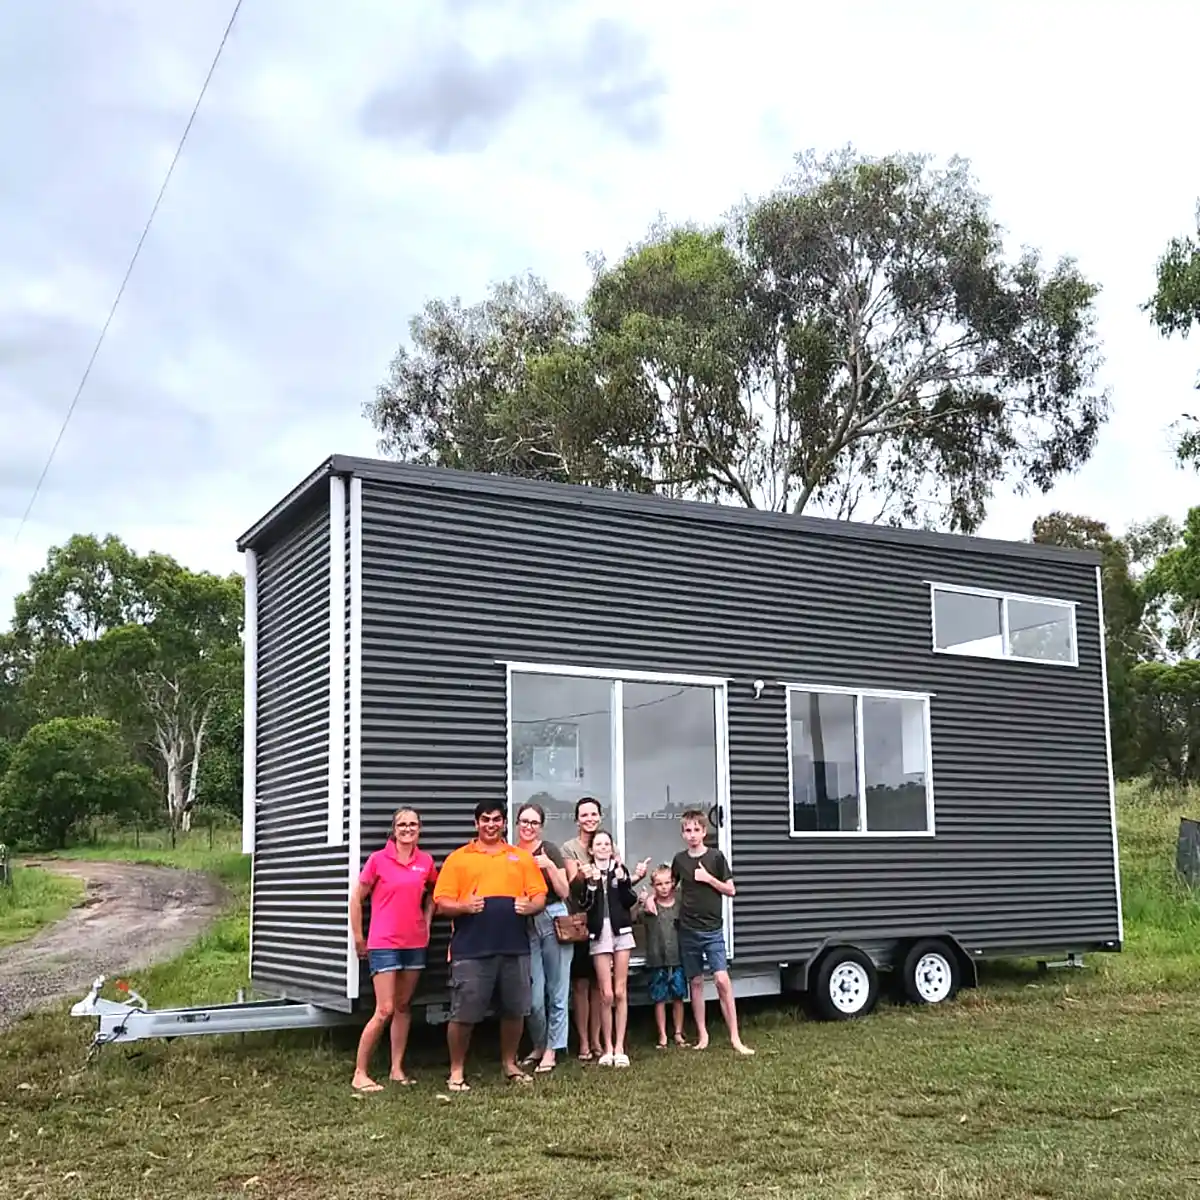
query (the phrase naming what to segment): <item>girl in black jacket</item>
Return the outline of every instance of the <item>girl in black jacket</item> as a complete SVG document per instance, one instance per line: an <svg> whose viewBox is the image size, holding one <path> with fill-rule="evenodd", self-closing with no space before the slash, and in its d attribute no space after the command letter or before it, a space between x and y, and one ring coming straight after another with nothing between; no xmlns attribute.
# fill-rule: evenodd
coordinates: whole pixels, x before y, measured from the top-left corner
<svg viewBox="0 0 1200 1200"><path fill-rule="evenodd" d="M635 944L632 928L632 912L638 901L628 871L615 857L613 838L607 830L597 830L591 838L590 862L583 864L572 885L574 897L586 913L590 937L590 952L600 992L600 1028L604 1051L598 1061L601 1066L629 1067L625 1046L628 1011L627 984L630 953Z"/></svg>

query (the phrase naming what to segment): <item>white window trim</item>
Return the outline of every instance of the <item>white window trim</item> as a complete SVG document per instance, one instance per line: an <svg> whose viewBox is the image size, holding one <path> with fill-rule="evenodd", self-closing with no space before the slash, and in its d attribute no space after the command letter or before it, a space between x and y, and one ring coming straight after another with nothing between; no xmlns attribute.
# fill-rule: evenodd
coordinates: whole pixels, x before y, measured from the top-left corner
<svg viewBox="0 0 1200 1200"><path fill-rule="evenodd" d="M507 668L510 673L553 675L557 676L619 680L630 682L659 683L719 687L725 686L731 681L730 677L699 675L671 672L642 671L613 667L597 667L516 661L497 659L497 663Z"/></svg>
<svg viewBox="0 0 1200 1200"><path fill-rule="evenodd" d="M608 825L615 833L621 858L625 859L624 730L624 706L623 687L626 682L708 687L714 688L717 781L716 785L717 805L725 814L725 827L716 829L718 842L733 871L731 812L731 787L728 728L728 691L730 677L694 675L684 673L643 671L618 668L496 660L506 671L506 805L509 841L516 839L512 768L513 677L516 673L572 678L591 678L608 681L611 685L611 799ZM724 929L729 960L733 960L733 905L730 897L723 899ZM640 965L640 959L630 961Z"/></svg>
<svg viewBox="0 0 1200 1200"><path fill-rule="evenodd" d="M787 735L789 836L794 839L870 839L931 838L936 836L931 703L934 693L870 688L856 688L816 683L789 682L784 684L786 695L786 731ZM859 823L866 825L866 784L863 712L863 700L867 698L917 701L922 704L925 747L925 796L926 828L922 830L797 830L795 826L792 721L792 701L794 693L813 693L845 695L855 697L855 733Z"/></svg>
<svg viewBox="0 0 1200 1200"><path fill-rule="evenodd" d="M930 589L931 647L936 654L993 661L1033 664L1046 667L1079 668L1079 651L1076 614L1077 602L1054 597L1038 596L1008 591L926 581ZM999 654L967 652L951 647L942 648L937 645L936 611L936 595L938 591L979 597L1000 601L1002 646ZM1069 615L1072 657L1068 661L1011 654L1007 652L1009 646L1008 601L1015 601L1066 609Z"/></svg>

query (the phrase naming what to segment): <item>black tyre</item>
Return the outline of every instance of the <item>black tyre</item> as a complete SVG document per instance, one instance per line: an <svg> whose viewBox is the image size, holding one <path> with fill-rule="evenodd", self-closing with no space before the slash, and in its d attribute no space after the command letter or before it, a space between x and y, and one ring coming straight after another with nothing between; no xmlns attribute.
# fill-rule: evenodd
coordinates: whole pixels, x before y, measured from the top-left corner
<svg viewBox="0 0 1200 1200"><path fill-rule="evenodd" d="M846 946L832 948L821 957L809 983L809 1003L814 1016L823 1020L843 1021L859 1018L871 1012L877 1003L879 992L878 972L870 956L855 947Z"/></svg>
<svg viewBox="0 0 1200 1200"><path fill-rule="evenodd" d="M960 987L961 973L957 957L951 946L939 939L930 938L918 941L909 948L900 966L897 982L900 995L910 1003L928 1005L945 1003L953 999Z"/></svg>

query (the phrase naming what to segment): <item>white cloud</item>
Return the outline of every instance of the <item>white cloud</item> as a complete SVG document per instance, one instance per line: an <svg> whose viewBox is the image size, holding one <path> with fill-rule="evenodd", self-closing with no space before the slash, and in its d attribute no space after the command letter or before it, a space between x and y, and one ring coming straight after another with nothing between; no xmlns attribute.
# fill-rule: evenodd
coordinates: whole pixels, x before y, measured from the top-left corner
<svg viewBox="0 0 1200 1200"><path fill-rule="evenodd" d="M1180 516L1197 492L1195 477L1171 466L1166 427L1195 400L1196 344L1162 342L1137 307L1152 291L1154 262L1169 237L1189 229L1200 184L1193 134L1195 47L1200 14L1179 3L993 5L860 3L764 9L732 4L447 0L439 6L360 0L335 11L315 0L254 0L244 6L132 281L28 526L15 546L13 536L230 12L227 0L164 7L144 0L45 0L12 16L0 53L0 126L8 167L0 215L0 608L54 545L76 531L117 532L141 550L162 549L197 567L236 568L233 539L329 452L373 453L376 434L360 414L420 304L436 294L478 298L492 279L530 268L577 295L587 283L586 251L618 255L657 215L708 220L779 181L797 149L919 150L968 156L1013 240L1072 255L1105 287L1099 311L1115 411L1091 464L1048 497L997 497L986 533L1024 538L1036 513L1063 506L1122 525L1164 510Z"/></svg>

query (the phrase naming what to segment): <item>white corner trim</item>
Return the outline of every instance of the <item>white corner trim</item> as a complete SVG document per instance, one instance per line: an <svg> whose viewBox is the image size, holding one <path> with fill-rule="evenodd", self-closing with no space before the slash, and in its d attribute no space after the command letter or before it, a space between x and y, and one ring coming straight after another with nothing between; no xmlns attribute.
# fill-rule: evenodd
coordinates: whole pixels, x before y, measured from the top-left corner
<svg viewBox="0 0 1200 1200"><path fill-rule="evenodd" d="M244 688L243 742L242 853L253 854L255 847L257 795L257 732L258 620L257 555L253 549L247 549L244 556L245 566L244 589Z"/></svg>
<svg viewBox="0 0 1200 1200"><path fill-rule="evenodd" d="M1101 677L1105 740L1111 827L1114 879L1119 941L1124 942L1123 908L1114 773L1113 768L1107 663L1106 629L1103 597L1101 568L1096 566L1096 585L1099 628Z"/></svg>
<svg viewBox="0 0 1200 1200"><path fill-rule="evenodd" d="M362 748L362 536L362 480L355 477L350 479L349 496L349 562L350 566L349 589L350 604L349 611L349 809L348 882L346 918L347 952L346 977L347 997L353 999L359 995L360 963L356 953L349 923L348 898L360 872L362 787L361 772Z"/></svg>
<svg viewBox="0 0 1200 1200"><path fill-rule="evenodd" d="M346 493L345 480L337 475L330 475L329 484L329 708L327 826L326 844L333 847L342 843L343 827L345 730L345 678L346 656L345 633L345 589Z"/></svg>

